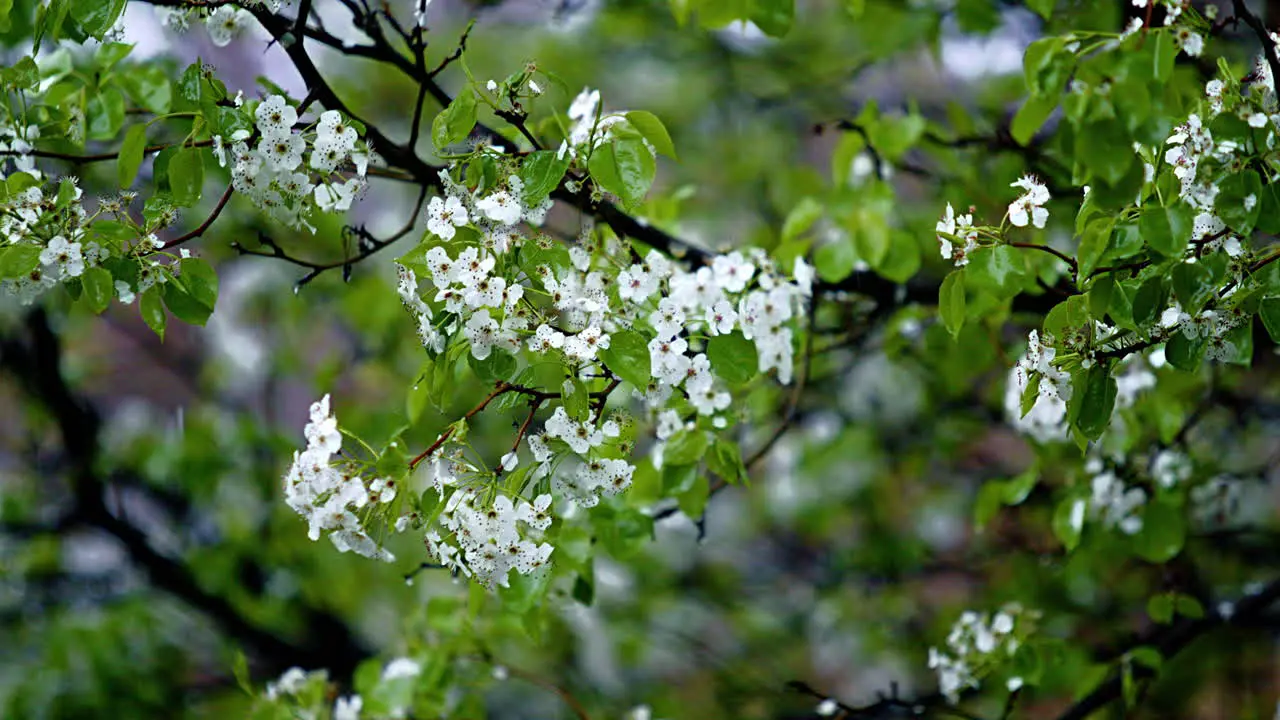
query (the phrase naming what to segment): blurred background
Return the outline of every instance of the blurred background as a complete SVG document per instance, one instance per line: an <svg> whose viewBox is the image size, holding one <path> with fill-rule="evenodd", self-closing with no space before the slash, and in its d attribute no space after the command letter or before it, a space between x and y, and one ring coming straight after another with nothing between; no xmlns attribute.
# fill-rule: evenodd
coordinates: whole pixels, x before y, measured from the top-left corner
<svg viewBox="0 0 1280 720"><path fill-rule="evenodd" d="M932 228L947 201L999 216L1012 181L1029 168L1076 194L1048 142L1021 147L1008 139L1008 122L1024 95L1021 52L1042 33L1064 27L1116 32L1139 10L1128 0L1063 0L1050 26L1020 2L904 0L801 1L791 33L774 40L749 23L714 29L677 25L670 5L649 0L435 2L428 8L432 58L451 54L472 19L465 62L476 79L503 78L532 60L547 79L546 109L564 108L583 87L599 88L606 110L650 109L670 128L681 161L662 161L646 218L706 248L777 244L785 219L805 197L832 209L813 231L819 243L848 231L839 218L871 213L908 249L901 283L848 288L868 297L823 320L796 424L754 469L752 485L718 493L700 523L674 512L655 523L655 540L597 559L591 604L563 597L533 644L516 627L489 629L500 641L442 669L486 688L487 707L459 710L459 717L526 719L572 716L552 686L566 689L601 717L624 717L640 704L667 718L805 718L820 699L787 685L795 680L854 705L895 690L907 698L936 692L923 650L940 642L959 611L1015 601L1078 619L1053 631L1096 652L1063 655L1084 676L1118 639L1143 627L1142 599L1154 569L1096 561L1102 552L1063 562L1052 539L1027 528L1048 526L1049 502L1033 502L974 531L974 499L984 480L1019 476L1035 456L1004 412L1007 375L1030 326L1015 315L1051 308L1051 297L1019 298L1009 327L966 331L959 353L933 317L937 285L946 270ZM216 718L245 716L249 702L232 675L239 649L259 685L292 666L326 669L342 685L365 659L418 653L487 619L467 617L468 586L432 569L405 580L425 555L411 536L398 539L391 567L308 541L304 523L280 502L280 479L301 439L309 402L331 392L339 421L374 439L396 430L422 355L414 329L394 292L392 259L415 245L419 233L355 268L347 282L337 270L296 288L305 270L272 259L240 256L229 245L263 233L299 256L331 262L350 252L337 222L298 236L235 199L196 251L217 264L222 296L208 328L172 324L162 343L127 305L93 317L53 294L33 308L0 299L0 718ZM1232 435L1219 469L1255 479L1241 515L1262 529L1274 524L1280 390L1269 346L1204 409L1191 387L1162 408L1135 407L1136 423L1200 413L1200 448ZM1269 634L1247 641L1226 632L1203 649L1221 663L1169 667L1173 681L1153 703L1155 717L1260 718L1273 712L1279 669ZM252 27L226 47L216 47L200 26L180 35L162 27L150 6L131 2L122 28L136 58L166 58L175 76L197 58L214 65L232 93L266 94L262 78L300 99L307 92L280 50ZM313 55L349 105L397 138L407 135L415 89L402 77L318 46ZM922 115L936 140L890 160L865 150L865 138L837 127L870 107L887 116ZM377 179L348 221L385 235L411 217L416 189ZM1251 567L1279 560L1272 534L1240 537L1237 555L1215 552L1213 583L1246 585ZM422 448L475 401L479 387L459 386L447 413L430 409L411 434ZM787 393L773 388L747 398L764 421L750 439L764 443ZM328 31L360 39L341 2L315 1ZM510 416L479 420L471 437L509 443ZM111 168L78 167L87 191L111 185ZM557 208L549 227L576 235L582 218ZM1074 689L1061 687L1063 702L1022 708L1025 717L1052 717ZM1223 52L1247 61L1249 45L1228 31ZM217 200L226 178L210 177L205 203ZM641 480L628 503L650 508ZM456 70L441 77L451 90L466 80ZM1069 217L1051 240L1070 244ZM1191 77L1206 71L1189 62L1177 71ZM1280 8L1254 3L1271 22ZM1062 467L1080 463L1072 447Z"/></svg>

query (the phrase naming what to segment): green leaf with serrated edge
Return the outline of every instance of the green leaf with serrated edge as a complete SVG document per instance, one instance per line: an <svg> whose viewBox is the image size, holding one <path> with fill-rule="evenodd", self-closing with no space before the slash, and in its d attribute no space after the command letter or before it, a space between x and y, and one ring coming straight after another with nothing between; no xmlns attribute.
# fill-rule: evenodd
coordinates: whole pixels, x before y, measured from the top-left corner
<svg viewBox="0 0 1280 720"><path fill-rule="evenodd" d="M132 184L143 161L146 139L146 126L139 124L130 127L127 131L117 159L117 182L121 188L129 188Z"/></svg>
<svg viewBox="0 0 1280 720"><path fill-rule="evenodd" d="M523 184L522 203L527 207L537 207L558 187L569 165L569 158L567 154L561 159L557 152L544 150L531 153L521 162L519 176Z"/></svg>
<svg viewBox="0 0 1280 720"><path fill-rule="evenodd" d="M191 257L181 259L178 264L180 278L185 289L197 301L211 310L215 307L218 295L219 284L216 273L210 264L202 258Z"/></svg>
<svg viewBox="0 0 1280 720"><path fill-rule="evenodd" d="M663 455L664 464L684 465L696 463L701 460L709 445L706 431L697 428L680 430L668 440Z"/></svg>
<svg viewBox="0 0 1280 720"><path fill-rule="evenodd" d="M652 154L638 138L615 138L601 145L594 150L588 162L588 169L593 179L605 190L617 196L625 207L633 207L643 200L653 182L656 172L656 167Z"/></svg>
<svg viewBox="0 0 1280 720"><path fill-rule="evenodd" d="M460 92L444 110L437 114L432 123L432 140L437 151L442 152L450 146L463 141L469 136L477 121L477 97L471 88L467 87Z"/></svg>
<svg viewBox="0 0 1280 720"><path fill-rule="evenodd" d="M965 321L966 304L963 273L963 269L953 271L947 275L940 288L939 301L939 312L945 327L953 337L957 337Z"/></svg>
<svg viewBox="0 0 1280 720"><path fill-rule="evenodd" d="M1076 374L1074 381L1075 385L1072 395L1072 403L1079 402L1079 410L1075 422L1077 427L1083 435L1091 440L1097 440L1109 425L1117 392L1117 386L1108 369L1102 365L1095 366Z"/></svg>
<svg viewBox="0 0 1280 720"><path fill-rule="evenodd" d="M824 207L812 197L806 196L799 201L788 214L783 224L781 237L783 242L791 240L806 232L823 215Z"/></svg>
<svg viewBox="0 0 1280 720"><path fill-rule="evenodd" d="M7 248L0 249L0 278L14 278L28 275L40 265L39 257L43 248L38 246L24 243L12 245Z"/></svg>
<svg viewBox="0 0 1280 720"><path fill-rule="evenodd" d="M706 353L713 372L731 385L742 385L758 375L759 360L755 344L744 337L740 331L730 333L713 337L708 340Z"/></svg>
<svg viewBox="0 0 1280 720"><path fill-rule="evenodd" d="M114 296L114 282L110 272L101 267L95 266L86 268L80 278L84 291L84 295L91 309L98 313L103 312L108 306Z"/></svg>
<svg viewBox="0 0 1280 720"><path fill-rule="evenodd" d="M160 290L153 286L141 294L139 304L141 316L146 324L163 340L166 326L166 317L162 300Z"/></svg>
<svg viewBox="0 0 1280 720"><path fill-rule="evenodd" d="M1155 501L1147 504L1142 514L1143 523L1141 530L1133 539L1135 553L1140 557L1152 563L1165 563L1177 556L1181 551L1185 542L1186 526L1181 509L1165 502Z"/></svg>
<svg viewBox="0 0 1280 720"><path fill-rule="evenodd" d="M673 159L677 159L676 151L666 128L658 117L651 112L643 111L631 111L624 114L628 122L651 144L657 152Z"/></svg>
<svg viewBox="0 0 1280 720"><path fill-rule="evenodd" d="M643 335L633 330L623 330L610 335L610 346L599 350L599 355L609 370L623 380L640 389L646 388L652 379L651 360L647 341Z"/></svg>

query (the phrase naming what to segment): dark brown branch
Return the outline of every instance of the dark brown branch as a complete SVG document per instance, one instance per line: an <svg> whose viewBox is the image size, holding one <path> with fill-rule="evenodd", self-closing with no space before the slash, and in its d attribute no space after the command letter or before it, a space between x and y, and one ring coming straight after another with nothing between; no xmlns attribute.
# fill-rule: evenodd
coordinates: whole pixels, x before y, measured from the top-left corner
<svg viewBox="0 0 1280 720"><path fill-rule="evenodd" d="M165 243L160 249L166 250L180 245L203 235L213 224L227 204L234 191L233 186L228 185L224 192L208 217L198 227L187 233Z"/></svg>

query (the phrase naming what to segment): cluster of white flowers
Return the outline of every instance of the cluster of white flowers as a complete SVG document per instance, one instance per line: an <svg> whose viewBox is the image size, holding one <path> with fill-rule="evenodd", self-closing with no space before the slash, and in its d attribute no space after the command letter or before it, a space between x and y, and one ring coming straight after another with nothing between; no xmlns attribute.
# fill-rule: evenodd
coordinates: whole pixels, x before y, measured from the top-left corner
<svg viewBox="0 0 1280 720"><path fill-rule="evenodd" d="M1142 519L1138 514L1147 502L1147 493L1140 487L1130 487L1111 469L1107 468L1102 458L1095 455L1086 460L1085 472L1092 476L1090 482L1091 495L1088 502L1089 513L1106 527L1117 528L1127 535L1134 535L1142 530ZM1078 532L1083 523L1083 514L1072 517L1072 522Z"/></svg>
<svg viewBox="0 0 1280 720"><path fill-rule="evenodd" d="M1050 199L1050 195L1046 186L1033 176L1027 175L1013 182L1010 186L1021 188L1025 191L1023 195L1010 204L1007 211L1008 220L1016 227L1025 227L1030 224L1037 228L1043 229L1047 223L1048 215L1048 210L1043 207Z"/></svg>
<svg viewBox="0 0 1280 720"><path fill-rule="evenodd" d="M36 125L16 127L8 123L0 123L0 151L13 154L0 155L0 180L8 176L10 162L13 171L26 173L39 180L44 176L36 166L34 157L30 154L34 147L32 143L40 137L40 128Z"/></svg>
<svg viewBox="0 0 1280 720"><path fill-rule="evenodd" d="M181 33L187 31L193 22L202 23L205 27L211 41L216 47L225 47L242 34L245 29L253 22L253 16L247 7L260 7L275 13L293 0L245 0L239 3L244 8L232 5L177 7L154 7L154 12L162 25L172 31Z"/></svg>
<svg viewBox="0 0 1280 720"><path fill-rule="evenodd" d="M0 280L0 295L12 295L25 305L33 302L45 292L59 283L80 277L87 267L96 266L107 257L107 251L95 241L84 242L87 214L81 202L83 194L75 178L66 178L53 188L58 192L46 194L43 185L35 184L12 195L0 205L0 252L14 246L27 246L33 255L33 267L26 275Z"/></svg>
<svg viewBox="0 0 1280 720"><path fill-rule="evenodd" d="M433 529L426 534L425 543L428 550L444 566L468 576L473 576L487 587L508 587L510 570L527 575L547 565L554 548L550 543L539 541L552 522L552 495L543 493L531 503L519 497L498 496L487 502L481 491L471 487L452 493L440 517L441 527L453 538L456 545ZM440 479L446 484L453 484L457 479Z"/></svg>
<svg viewBox="0 0 1280 720"><path fill-rule="evenodd" d="M1047 335L1042 338L1034 329L1029 335L1027 352L1011 370L1004 400L1006 415L1017 430L1041 442L1062 441L1070 439L1070 430L1066 421L1067 405L1072 393L1071 375L1053 364L1057 353L1053 338ZM1146 360L1136 354L1123 361L1123 371L1116 375L1117 392L1115 406L1117 410L1131 407L1142 392L1156 386L1156 377ZM1026 413L1022 413L1022 400L1030 383L1038 379L1035 402ZM1097 322L1100 336L1107 333L1106 327ZM1083 355L1085 349L1075 348Z"/></svg>
<svg viewBox="0 0 1280 720"><path fill-rule="evenodd" d="M1217 186L1196 184L1198 167L1203 160L1235 150L1231 145L1219 149L1215 144L1209 129L1205 127L1197 114L1191 114L1185 124L1178 126L1165 143L1173 146L1165 152L1165 161L1173 167L1173 173L1181 182L1181 196L1195 207L1203 209L1212 209Z"/></svg>
<svg viewBox="0 0 1280 720"><path fill-rule="evenodd" d="M258 141L254 147L248 145L254 134L244 129L235 131L230 138L214 137L214 155L225 166L228 141L231 157L233 187L278 220L293 227L316 231L306 219L314 209L323 212L345 212L364 189L371 151L359 138L357 130L336 110L323 111L313 125L299 132L293 128L298 121L297 111L283 96L273 95L259 103L254 111ZM351 176L343 178L349 164Z"/></svg>
<svg viewBox="0 0 1280 720"><path fill-rule="evenodd" d="M355 464L342 458L334 459L341 451L342 437L330 408L329 395L325 396L310 407L310 421L303 430L308 443L306 450L295 452L293 462L284 478L285 502L296 512L308 520L310 538L317 541L322 531L329 533L330 539L340 552L352 551L364 556L391 562L395 558L370 537L367 531L368 508L385 505L395 499L397 491L393 482L383 478L362 478ZM396 528L403 529L403 523Z"/></svg>
<svg viewBox="0 0 1280 720"><path fill-rule="evenodd" d="M289 706L295 717L320 717L333 694L330 690L327 670L306 671L299 667L292 667L284 672L277 680L268 683L263 697L266 701ZM384 666L375 692L389 685L404 681L411 681L422 673L421 663L410 658L402 657L392 660ZM364 704L362 696L354 694L337 697L328 716L332 720L360 720ZM392 706L383 717L404 717L408 708ZM384 695L400 695L398 692Z"/></svg>
<svg viewBox="0 0 1280 720"><path fill-rule="evenodd" d="M982 677L1014 655L1031 629L1037 614L1011 602L993 615L964 611L948 635L945 651L932 646L929 650L928 666L937 672L940 691L953 703L958 702L960 692L967 688L979 688ZM1009 682L1010 691L1022 686L1020 678L1011 678Z"/></svg>
<svg viewBox="0 0 1280 720"><path fill-rule="evenodd" d="M956 216L952 204L948 203L943 218L939 220L936 226L937 238L939 242L942 257L960 267L968 264L970 253L977 249L978 232L973 228L972 213ZM953 245L953 240L962 241L960 245Z"/></svg>

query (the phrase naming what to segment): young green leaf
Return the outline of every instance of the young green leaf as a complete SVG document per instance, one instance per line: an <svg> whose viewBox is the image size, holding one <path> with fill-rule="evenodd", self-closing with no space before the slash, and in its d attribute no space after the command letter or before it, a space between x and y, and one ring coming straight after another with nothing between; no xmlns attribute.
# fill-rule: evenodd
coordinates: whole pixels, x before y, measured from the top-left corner
<svg viewBox="0 0 1280 720"><path fill-rule="evenodd" d="M728 334L723 334L708 339L706 354L714 373L731 385L742 385L758 375L759 360L757 350L754 343L748 340L738 330Z"/></svg>
<svg viewBox="0 0 1280 720"><path fill-rule="evenodd" d="M677 159L676 151L667 130L659 118L651 112L643 111L631 111L626 114L627 121L647 140L651 143L656 151L673 159Z"/></svg>
<svg viewBox="0 0 1280 720"><path fill-rule="evenodd" d="M450 146L463 141L469 136L477 121L477 98L472 88L468 87L460 92L447 107L437 114L432 123L432 139L437 152L443 152Z"/></svg>
<svg viewBox="0 0 1280 720"><path fill-rule="evenodd" d="M121 188L129 188L132 184L143 161L146 142L146 125L138 124L130 127L127 131L117 159L117 182Z"/></svg>
<svg viewBox="0 0 1280 720"><path fill-rule="evenodd" d="M609 347L600 349L599 355L609 369L620 378L641 390L646 389L652 378L651 360L646 338L635 330L624 330L611 334Z"/></svg>
<svg viewBox="0 0 1280 720"><path fill-rule="evenodd" d="M633 207L644 199L655 177L656 165L652 155L640 138L614 138L595 149L588 162L588 169L593 179L605 190L617 196L625 207Z"/></svg>
<svg viewBox="0 0 1280 720"><path fill-rule="evenodd" d="M939 312L945 326L953 337L957 337L965 321L966 304L964 282L964 272L962 268L948 274L941 285L939 300Z"/></svg>

